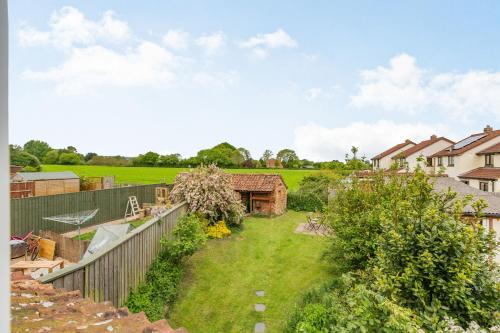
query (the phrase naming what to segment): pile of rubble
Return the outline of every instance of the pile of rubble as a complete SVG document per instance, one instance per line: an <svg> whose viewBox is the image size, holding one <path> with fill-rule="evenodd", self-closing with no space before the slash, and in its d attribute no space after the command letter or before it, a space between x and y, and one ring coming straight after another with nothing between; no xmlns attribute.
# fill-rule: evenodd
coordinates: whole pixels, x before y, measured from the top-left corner
<svg viewBox="0 0 500 333"><path fill-rule="evenodd" d="M110 302L98 303L82 298L79 291L67 291L63 289L56 289L50 284L42 284L34 280L18 280L11 283L11 328L12 332L92 332L168 333L188 333L184 328L174 329L170 327L166 320L162 320L151 323L142 312L134 314L130 313L127 308L115 309Z"/></svg>

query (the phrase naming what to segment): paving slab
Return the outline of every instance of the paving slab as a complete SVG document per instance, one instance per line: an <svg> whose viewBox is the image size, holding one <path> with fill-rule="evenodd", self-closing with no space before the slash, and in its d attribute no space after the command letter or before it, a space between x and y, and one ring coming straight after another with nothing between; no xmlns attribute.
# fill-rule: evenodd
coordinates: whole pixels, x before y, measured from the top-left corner
<svg viewBox="0 0 500 333"><path fill-rule="evenodd" d="M255 304L255 311L260 312L264 312L266 308L265 304L257 303L259 304Z"/></svg>
<svg viewBox="0 0 500 333"><path fill-rule="evenodd" d="M265 323L264 323L258 322L260 323L256 323L254 332L257 333L264 333L265 331Z"/></svg>
<svg viewBox="0 0 500 333"><path fill-rule="evenodd" d="M266 293L262 290L258 290L257 292L256 290L256 295L259 297L263 297L265 294Z"/></svg>

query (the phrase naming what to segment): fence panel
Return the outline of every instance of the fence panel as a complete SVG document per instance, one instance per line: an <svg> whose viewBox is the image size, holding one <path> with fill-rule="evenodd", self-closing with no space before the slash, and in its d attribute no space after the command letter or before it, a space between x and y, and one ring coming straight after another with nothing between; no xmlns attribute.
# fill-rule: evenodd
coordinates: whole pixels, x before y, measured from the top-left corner
<svg viewBox="0 0 500 333"><path fill-rule="evenodd" d="M117 307L123 306L131 289L136 288L145 277L147 271L160 250L159 244L162 237L171 233L178 220L187 210L187 203L180 203L161 215L152 219L100 251L78 263L44 276L39 279L42 283L53 283L54 287L70 290L80 290L82 295L97 302L110 301Z"/></svg>
<svg viewBox="0 0 500 333"><path fill-rule="evenodd" d="M129 196L136 196L138 200L139 204L155 202L155 187L170 187L165 184L151 184L92 191L87 191L55 195L15 199L11 199L11 234L22 234L34 229L35 233L41 230L49 230L61 233L77 229L71 225L43 220L43 217L47 217L78 212L81 211L99 208L99 213L90 221L83 226L89 226L123 218Z"/></svg>

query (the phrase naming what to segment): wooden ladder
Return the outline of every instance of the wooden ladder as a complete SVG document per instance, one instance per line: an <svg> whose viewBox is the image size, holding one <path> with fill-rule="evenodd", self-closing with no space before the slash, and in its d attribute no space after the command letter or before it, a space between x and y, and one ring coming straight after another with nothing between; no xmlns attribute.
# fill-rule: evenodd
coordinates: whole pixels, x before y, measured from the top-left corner
<svg viewBox="0 0 500 333"><path fill-rule="evenodd" d="M138 214L142 211L139 206L136 196L130 196L127 203L127 206L125 214L125 218L134 216Z"/></svg>

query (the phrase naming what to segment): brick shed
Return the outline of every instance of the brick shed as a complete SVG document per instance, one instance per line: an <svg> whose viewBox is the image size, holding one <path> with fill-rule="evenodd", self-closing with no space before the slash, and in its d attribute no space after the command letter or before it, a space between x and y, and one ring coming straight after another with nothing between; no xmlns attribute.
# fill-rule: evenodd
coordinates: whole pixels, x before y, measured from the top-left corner
<svg viewBox="0 0 500 333"><path fill-rule="evenodd" d="M233 188L240 196L242 202L248 213L259 213L271 215L280 215L285 212L287 203L287 187L281 175L273 174L233 174L232 177Z"/></svg>

